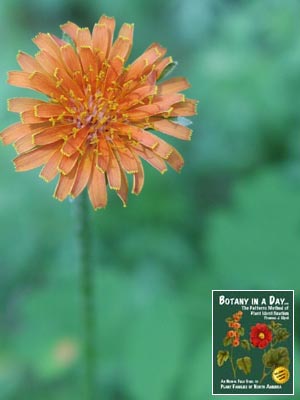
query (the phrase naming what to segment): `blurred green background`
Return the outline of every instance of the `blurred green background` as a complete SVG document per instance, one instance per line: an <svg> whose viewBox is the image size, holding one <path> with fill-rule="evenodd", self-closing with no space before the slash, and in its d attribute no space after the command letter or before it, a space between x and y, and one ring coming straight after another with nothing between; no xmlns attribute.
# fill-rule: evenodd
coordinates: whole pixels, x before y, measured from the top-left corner
<svg viewBox="0 0 300 400"><path fill-rule="evenodd" d="M6 112L6 98L30 95L30 91L9 87L5 82L6 71L17 68L15 57L19 49L35 54L31 38L39 31L60 34L59 25L69 20L91 28L102 13L116 17L119 28L122 22L135 22L135 38L132 59L137 56L152 42L159 41L179 63L174 75L186 75L192 84L188 96L200 100L198 117L193 118L194 135L191 143L176 142L187 163L180 176L170 170L164 177L146 166L146 185L140 197L131 196L126 209L112 192L107 209L92 213L94 244L92 257L96 268L98 369L97 380L99 400L194 400L211 398L211 289L296 289L296 355L299 351L299 328L297 323L300 305L297 295L300 285L300 29L299 19L300 5L299 0L153 0L148 2L139 0L1 0L0 5L1 26L0 97L0 129L16 121L18 116ZM0 146L0 400L81 400L81 313L75 233L76 219L74 204L68 201L60 203L52 198L54 184L45 184L38 176L38 171L16 174L11 161L14 156L14 148ZM299 376L299 357L295 358L295 377ZM296 378L296 395L300 396L300 380Z"/></svg>

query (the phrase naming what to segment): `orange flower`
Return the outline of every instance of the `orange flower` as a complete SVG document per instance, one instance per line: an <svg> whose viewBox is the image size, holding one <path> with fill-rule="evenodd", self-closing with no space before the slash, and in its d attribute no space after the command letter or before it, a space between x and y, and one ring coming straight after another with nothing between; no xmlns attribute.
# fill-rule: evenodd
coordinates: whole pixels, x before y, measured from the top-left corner
<svg viewBox="0 0 300 400"><path fill-rule="evenodd" d="M231 338L236 336L236 332L232 330L229 330L227 333L227 337Z"/></svg>
<svg viewBox="0 0 300 400"><path fill-rule="evenodd" d="M181 92L189 87L187 80L181 77L158 82L164 72L173 62L171 57L164 57L167 50L155 42L129 66L125 66L133 41L133 24L124 24L121 28L117 39L113 42L115 19L103 15L90 33L88 28L80 28L71 21L61 26L62 31L70 37L73 43L63 40L51 34L40 33L32 40L40 50L34 57L20 52L17 59L22 71L9 72L8 82L12 85L35 90L47 96L46 100L27 98L14 98L9 101L9 111L20 113L21 121L5 129L1 134L4 145L13 143L19 155L14 161L17 171L25 171L43 166L40 175L47 183L59 175L54 197L62 201L68 196L76 197L87 187L91 202L95 209L105 207L107 200L106 184L116 192L126 206L128 189L127 174L133 174L132 194L140 194L144 181L144 172L141 158L163 173L167 170L167 164L177 171L182 168L184 161L178 151L150 130L154 130L184 140L190 140L191 130L176 122L176 117L193 116L196 112L196 100L186 99Z"/></svg>

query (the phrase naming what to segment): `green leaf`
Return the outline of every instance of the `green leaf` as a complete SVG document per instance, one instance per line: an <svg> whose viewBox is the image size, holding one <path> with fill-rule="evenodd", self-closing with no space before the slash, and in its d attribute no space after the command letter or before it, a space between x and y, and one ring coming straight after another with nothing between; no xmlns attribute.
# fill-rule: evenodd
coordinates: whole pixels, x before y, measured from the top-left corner
<svg viewBox="0 0 300 400"><path fill-rule="evenodd" d="M231 338L227 336L225 336L223 340L223 344L225 347L231 345L232 342L232 338Z"/></svg>
<svg viewBox="0 0 300 400"><path fill-rule="evenodd" d="M272 320L273 323L272 323L269 325L273 333L273 341L272 339L273 344L276 344L283 341L287 340L290 335L286 328L282 327L282 324L278 323L274 323Z"/></svg>
<svg viewBox="0 0 300 400"><path fill-rule="evenodd" d="M237 359L237 365L239 369L239 370L243 371L246 375L249 374L250 374L252 366L252 361L250 357L245 357Z"/></svg>
<svg viewBox="0 0 300 400"><path fill-rule="evenodd" d="M223 366L223 365L229 358L229 351L224 351L220 350L217 355L217 363L219 367Z"/></svg>
<svg viewBox="0 0 300 400"><path fill-rule="evenodd" d="M276 343L287 340L290 335L286 328L278 328L275 333L275 337Z"/></svg>
<svg viewBox="0 0 300 400"><path fill-rule="evenodd" d="M285 347L281 347L277 348L273 348L269 350L263 355L262 360L265 367L274 369L275 368L281 366L288 367L290 363L289 353L287 348Z"/></svg>
<svg viewBox="0 0 300 400"><path fill-rule="evenodd" d="M247 339L243 339L240 343L242 348L244 348L246 350L250 350L251 348L250 343Z"/></svg>
<svg viewBox="0 0 300 400"><path fill-rule="evenodd" d="M282 324L273 320L272 320L270 324L268 325L271 330L277 329L278 328L282 326Z"/></svg>
<svg viewBox="0 0 300 400"><path fill-rule="evenodd" d="M245 329L242 327L238 329L238 332L240 336L244 336L245 332Z"/></svg>

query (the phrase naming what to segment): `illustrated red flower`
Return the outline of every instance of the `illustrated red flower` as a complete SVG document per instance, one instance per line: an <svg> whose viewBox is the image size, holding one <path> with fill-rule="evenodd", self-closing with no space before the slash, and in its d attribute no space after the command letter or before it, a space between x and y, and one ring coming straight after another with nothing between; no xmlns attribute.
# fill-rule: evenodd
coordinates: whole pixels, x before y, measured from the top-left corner
<svg viewBox="0 0 300 400"><path fill-rule="evenodd" d="M269 344L272 340L272 332L268 327L266 324L261 323L257 323L255 326L251 327L250 336L250 340L253 346L263 349L269 345Z"/></svg>
<svg viewBox="0 0 300 400"><path fill-rule="evenodd" d="M1 135L4 145L13 144L19 155L14 160L16 171L25 171L43 166L40 175L47 183L59 175L54 197L62 201L68 196L76 197L87 187L90 200L95 209L105 207L107 200L106 184L116 192L125 205L127 200L128 188L127 173L132 175L132 193L140 194L144 183L144 171L141 158L163 174L167 169L167 164L179 172L185 161L176 149L151 131L156 131L184 140L190 140L192 130L178 123L177 117L196 115L196 101L185 97L181 92L189 87L187 80L181 77L160 81L164 73L173 63L172 57L165 57L166 49L154 42L140 57L125 67L133 42L133 24L124 24L114 42L115 19L103 15L94 26L92 34L88 28L79 28L76 24L69 22L61 26L62 31L73 41L63 40L51 34L40 33L32 40L40 50L34 57L20 52L17 59L22 71L13 71L9 73L8 84L34 90L46 95L46 99L20 98L10 99L8 107L10 111L20 113L21 122L6 128Z"/></svg>

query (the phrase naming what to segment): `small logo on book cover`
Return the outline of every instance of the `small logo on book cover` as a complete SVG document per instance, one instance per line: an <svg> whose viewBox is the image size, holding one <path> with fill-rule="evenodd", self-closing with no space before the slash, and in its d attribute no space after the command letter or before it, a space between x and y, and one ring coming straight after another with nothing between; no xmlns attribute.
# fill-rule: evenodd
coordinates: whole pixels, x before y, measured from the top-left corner
<svg viewBox="0 0 300 400"><path fill-rule="evenodd" d="M289 379L290 375L289 370L285 367L277 367L277 368L273 370L272 377L275 383L280 384L285 384Z"/></svg>

